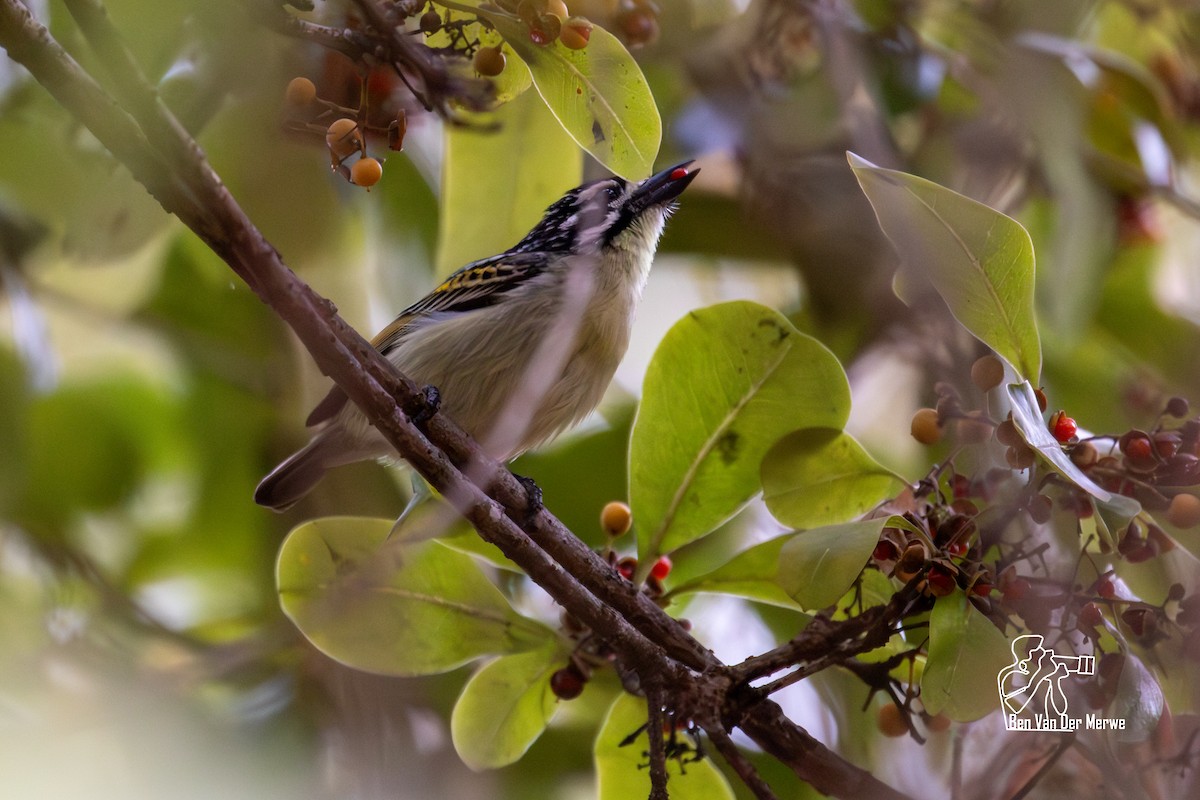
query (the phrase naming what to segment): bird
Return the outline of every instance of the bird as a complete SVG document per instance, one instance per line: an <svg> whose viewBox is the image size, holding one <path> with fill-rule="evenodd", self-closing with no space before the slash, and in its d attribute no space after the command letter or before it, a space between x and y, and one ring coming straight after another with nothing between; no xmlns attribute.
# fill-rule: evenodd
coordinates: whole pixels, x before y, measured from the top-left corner
<svg viewBox="0 0 1200 800"><path fill-rule="evenodd" d="M466 264L405 310L371 340L373 345L413 382L436 389L438 412L447 414L497 460L507 462L577 424L596 408L628 347L632 324L666 221L678 206L678 198L699 172L688 159L636 183L615 176L583 183L549 206L540 221L517 244L499 254ZM308 443L269 472L256 487L253 500L261 506L284 512L306 496L330 469L353 462L396 457L396 452L340 388L335 385L305 421L314 431Z"/></svg>

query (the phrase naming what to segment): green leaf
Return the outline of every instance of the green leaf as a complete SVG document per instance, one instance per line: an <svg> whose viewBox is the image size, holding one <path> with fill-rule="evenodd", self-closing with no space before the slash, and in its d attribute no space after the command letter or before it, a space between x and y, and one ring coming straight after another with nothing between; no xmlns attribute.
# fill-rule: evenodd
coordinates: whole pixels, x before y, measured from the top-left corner
<svg viewBox="0 0 1200 800"><path fill-rule="evenodd" d="M827 526L798 533L785 544L780 552L778 579L781 587L805 609L817 610L830 606L846 593L862 571L890 518L882 517L872 519Z"/></svg>
<svg viewBox="0 0 1200 800"><path fill-rule="evenodd" d="M445 275L471 261L490 256L516 244L541 218L547 205L582 181L582 160L576 146L539 99L528 93L501 106L495 113L496 130L446 125L437 256L438 275Z"/></svg>
<svg viewBox="0 0 1200 800"><path fill-rule="evenodd" d="M549 676L564 664L565 658L559 647L549 646L525 653L503 656L488 663L476 672L466 684L453 710L451 721L452 740L460 757L471 769L478 770L502 767L518 761L542 733L557 707L557 700L549 688Z"/></svg>
<svg viewBox="0 0 1200 800"><path fill-rule="evenodd" d="M1088 493L1098 501L1101 509L1116 518L1114 522L1130 519L1140 511L1140 504L1132 498L1107 491L1093 481L1074 463L1048 429L1032 385L1028 382L1007 385L1007 393L1011 404L1013 423L1025 442L1037 452L1052 469Z"/></svg>
<svg viewBox="0 0 1200 800"><path fill-rule="evenodd" d="M718 568L683 583L671 589L668 595L674 597L697 592L719 593L742 597L790 609L798 609L796 602L784 592L777 581L780 551L796 534L786 534L753 546L740 553Z"/></svg>
<svg viewBox="0 0 1200 800"><path fill-rule="evenodd" d="M593 28L587 48L573 51L557 41L545 46L534 45L524 23L509 14L481 10L477 13L491 22L530 69L535 87L547 106L574 141L613 173L630 180L638 180L651 174L661 141L662 127L661 118L647 82L636 62L617 38L599 26Z"/></svg>
<svg viewBox="0 0 1200 800"><path fill-rule="evenodd" d="M798 428L818 426L840 428L847 418L850 402L848 382L837 359L818 341L799 332L778 312L756 303L737 301L694 311L673 326L663 339L649 365L630 446L630 493L642 562L649 565L658 556L708 534L750 500L760 489L759 468L766 451L783 435Z"/></svg>
<svg viewBox="0 0 1200 800"><path fill-rule="evenodd" d="M761 465L761 476L765 502L772 514L783 524L798 528L805 528L841 522L859 516L905 485L900 478L874 460L853 437L839 430L827 428L808 428L788 434L769 450Z"/></svg>
<svg viewBox="0 0 1200 800"><path fill-rule="evenodd" d="M956 591L951 595L938 599L930 615L928 657L921 685L922 703L930 714L943 713L955 721L971 721L982 717L999 706L998 677L1001 670L1012 663L1013 658L1008 640L990 620L974 608L963 591Z"/></svg>
<svg viewBox="0 0 1200 800"><path fill-rule="evenodd" d="M629 744L621 746L622 742L647 724L648 714L645 700L623 692L612 705L597 738L594 751L598 786L598 800L627 800L649 796L651 787L647 765L648 740L646 731L642 730ZM678 760L668 758L666 764L668 776L668 792L671 800L733 800L734 794L725 777L709 758L686 764L686 773ZM686 735L675 734L685 741Z"/></svg>
<svg viewBox="0 0 1200 800"><path fill-rule="evenodd" d="M384 674L407 676L445 672L483 655L521 652L541 647L555 638L554 632L542 624L517 614L472 558L434 541L416 543L386 542L394 521L386 519L331 517L310 521L292 530L282 545L277 565L277 586L284 612L316 647L334 659L359 669Z"/></svg>
<svg viewBox="0 0 1200 800"><path fill-rule="evenodd" d="M987 206L927 180L895 170L880 168L851 153L847 157L877 216L880 225L908 267L923 270L959 322L1013 366L1023 378L1038 379L1041 368L1041 351L1034 310L1034 255L1031 237L1017 221Z"/></svg>

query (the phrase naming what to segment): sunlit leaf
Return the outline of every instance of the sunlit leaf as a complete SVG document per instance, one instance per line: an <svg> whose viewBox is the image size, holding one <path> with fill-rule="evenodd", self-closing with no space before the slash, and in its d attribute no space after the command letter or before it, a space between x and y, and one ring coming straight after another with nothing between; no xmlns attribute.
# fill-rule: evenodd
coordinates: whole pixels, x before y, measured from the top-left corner
<svg viewBox="0 0 1200 800"><path fill-rule="evenodd" d="M762 462L761 471L764 499L771 513L783 524L798 528L808 528L845 521L862 514L904 486L904 482L872 458L853 437L839 430L826 428L809 428L788 434L768 451Z"/></svg>
<svg viewBox="0 0 1200 800"><path fill-rule="evenodd" d="M764 453L783 435L798 428L816 426L840 428L848 417L849 387L839 362L822 344L796 330L780 313L759 304L737 301L695 310L671 328L659 345L646 374L641 405L634 424L630 449L630 492L641 558L645 563L711 532L753 497L760 489L759 469Z"/></svg>
<svg viewBox="0 0 1200 800"><path fill-rule="evenodd" d="M543 625L516 613L471 557L434 541L383 546L393 526L393 520L343 517L315 519L294 529L283 543L277 565L277 584L283 610L318 649L335 659L363 670L394 675L420 675L446 671L483 655L521 652L547 645L556 635Z"/></svg>
<svg viewBox="0 0 1200 800"><path fill-rule="evenodd" d="M617 38L599 26L593 28L587 48L571 50L558 41L542 47L533 43L525 24L508 14L479 11L491 22L530 69L535 87L547 106L575 142L611 171L629 180L642 179L650 174L660 145L663 124L646 80L636 62Z"/></svg>
<svg viewBox="0 0 1200 800"><path fill-rule="evenodd" d="M503 656L490 662L477 671L465 685L451 715L451 732L455 748L465 764L476 770L501 767L516 762L542 733L557 707L557 699L549 688L549 676L564 665L566 658L557 646L549 646L525 653Z"/></svg>
<svg viewBox="0 0 1200 800"><path fill-rule="evenodd" d="M598 800L625 800L650 796L651 786L647 767L649 743L645 729L648 714L645 700L623 692L611 707L595 742L595 761L598 784ZM668 758L666 763L668 776L668 790L671 800L733 800L734 795L725 777L709 758L683 765L676 759ZM685 733L676 733L680 740L687 741ZM622 742L635 735L632 741L622 747Z"/></svg>
<svg viewBox="0 0 1200 800"><path fill-rule="evenodd" d="M880 168L851 153L848 159L878 218L881 227L908 266L923 271L958 320L969 331L1007 360L1023 378L1038 379L1041 368L1040 342L1034 312L1034 254L1030 236L1018 222L989 207L925 179L894 170Z"/></svg>
<svg viewBox="0 0 1200 800"><path fill-rule="evenodd" d="M1007 385L1007 393L1011 403L1013 423L1025 442L1039 454L1051 468L1093 497L1118 520L1127 520L1137 514L1141 505L1132 498L1105 490L1084 473L1070 458L1049 430L1043 418L1038 401L1031 384L1027 382Z"/></svg>
<svg viewBox="0 0 1200 800"><path fill-rule="evenodd" d="M950 595L938 599L930 615L928 657L921 684L921 700L929 714L944 714L955 721L970 721L982 717L1001 705L997 680L1001 670L1012 663L1013 658L1009 643L995 625L972 605L963 591L956 591Z"/></svg>
<svg viewBox="0 0 1200 800"><path fill-rule="evenodd" d="M778 581L783 589L805 609L818 610L833 604L846 593L862 571L889 519L883 517L827 526L801 532L792 537L783 547L779 555Z"/></svg>
<svg viewBox="0 0 1200 800"><path fill-rule="evenodd" d="M437 257L437 273L443 276L471 261L493 255L513 246L540 220L547 206L582 181L582 158L577 147L537 97L529 92L501 106L494 113L495 130L446 125Z"/></svg>

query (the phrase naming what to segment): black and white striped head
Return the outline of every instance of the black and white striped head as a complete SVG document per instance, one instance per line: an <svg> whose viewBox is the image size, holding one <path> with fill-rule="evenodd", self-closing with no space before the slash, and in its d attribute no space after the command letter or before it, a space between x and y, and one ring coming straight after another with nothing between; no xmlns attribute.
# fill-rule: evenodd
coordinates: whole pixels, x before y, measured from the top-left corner
<svg viewBox="0 0 1200 800"><path fill-rule="evenodd" d="M590 182L569 191L547 209L542 219L510 252L540 252L595 253L607 248L630 249L655 246L666 218L676 207L676 199L699 171L688 171L691 160L673 166L635 184L615 176Z"/></svg>

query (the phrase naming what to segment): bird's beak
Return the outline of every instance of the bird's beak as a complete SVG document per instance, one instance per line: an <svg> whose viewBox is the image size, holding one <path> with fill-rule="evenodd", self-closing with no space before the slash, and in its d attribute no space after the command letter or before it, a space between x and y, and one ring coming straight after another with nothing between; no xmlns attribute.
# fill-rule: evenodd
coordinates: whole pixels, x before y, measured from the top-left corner
<svg viewBox="0 0 1200 800"><path fill-rule="evenodd" d="M653 206L669 203L679 196L700 171L687 169L694 161L687 160L666 169L648 178L638 185L631 197L629 202L633 204L635 210L639 211Z"/></svg>

